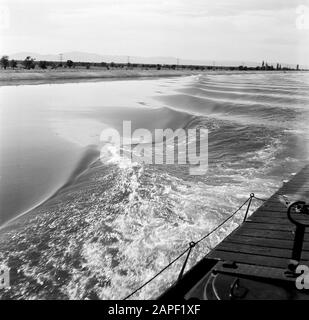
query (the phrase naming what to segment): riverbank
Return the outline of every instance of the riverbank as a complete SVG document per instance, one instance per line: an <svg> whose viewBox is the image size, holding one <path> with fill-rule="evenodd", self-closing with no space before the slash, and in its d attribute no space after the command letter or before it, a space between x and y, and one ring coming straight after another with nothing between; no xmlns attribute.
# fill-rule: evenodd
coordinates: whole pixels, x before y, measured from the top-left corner
<svg viewBox="0 0 309 320"><path fill-rule="evenodd" d="M111 69L109 70L100 68L86 69L66 69L65 68L52 70L51 69L45 70L0 70L0 86L25 84L28 83L33 83L68 82L73 82L83 80L117 79L138 78L170 77L179 76L188 76L200 73L202 71L176 70L164 70L128 69Z"/></svg>
<svg viewBox="0 0 309 320"><path fill-rule="evenodd" d="M232 70L188 70L154 69L137 68L131 69L117 68L109 69L94 67L90 69L80 68L75 68L71 69L67 68L49 69L44 70L40 69L29 70L21 69L14 69L0 70L0 86L21 85L29 84L33 85L38 84L61 83L88 82L104 80L111 80L143 78L147 79L156 78L189 76L203 74L228 74L232 75L245 73L248 74L260 74L265 72L265 71L251 70L246 71ZM266 71L267 73L272 73L276 74L281 72L286 73L287 71ZM294 71L288 71L293 74ZM302 71L296 71L295 72L299 73Z"/></svg>

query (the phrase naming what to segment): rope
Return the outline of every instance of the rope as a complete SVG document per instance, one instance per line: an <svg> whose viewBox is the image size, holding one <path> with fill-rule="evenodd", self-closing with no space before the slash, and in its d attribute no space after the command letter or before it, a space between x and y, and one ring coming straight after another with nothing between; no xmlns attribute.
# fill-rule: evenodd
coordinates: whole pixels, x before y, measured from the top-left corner
<svg viewBox="0 0 309 320"><path fill-rule="evenodd" d="M204 236L197 241L195 242L190 242L190 246L173 260L150 279L144 283L139 287L122 300L126 300L142 289L156 278L167 269L177 261L186 253L190 250L195 246L211 235L220 228L228 221L238 213L248 202L251 198L256 198L257 200L266 201L266 200L258 198L253 195L252 197L250 194L250 197L232 214L227 218L221 222L218 226L209 232Z"/></svg>
<svg viewBox="0 0 309 320"><path fill-rule="evenodd" d="M190 248L188 248L184 251L176 258L161 270L154 276L135 290L130 294L123 299L124 300L126 300L132 296L137 292L143 288L149 283L152 281L162 273L168 268L172 265L184 255Z"/></svg>
<svg viewBox="0 0 309 320"><path fill-rule="evenodd" d="M224 224L237 214L249 200L251 198L248 198L234 213L227 218L215 228L211 231L196 242L196 244L198 244L206 238L208 237L217 230Z"/></svg>
<svg viewBox="0 0 309 320"><path fill-rule="evenodd" d="M261 201L265 202L268 200L266 199L259 198L254 195L253 197L258 200Z"/></svg>

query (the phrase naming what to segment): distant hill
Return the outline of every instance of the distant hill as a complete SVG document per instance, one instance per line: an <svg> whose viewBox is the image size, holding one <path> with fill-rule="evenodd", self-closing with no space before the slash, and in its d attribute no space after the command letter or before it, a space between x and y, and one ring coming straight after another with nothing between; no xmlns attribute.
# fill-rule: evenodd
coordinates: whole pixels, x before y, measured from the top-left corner
<svg viewBox="0 0 309 320"><path fill-rule="evenodd" d="M62 56L63 61L70 60L77 62L103 62L128 63L128 56L114 55L104 55L93 53L82 52L76 51L70 52L64 52ZM190 65L197 65L236 66L245 65L249 67L254 67L262 64L261 62L245 61L232 61L224 60L226 61L202 60L197 60L179 59L179 64ZM177 57L148 57L130 56L129 60L131 63L158 64L177 64ZM37 60L60 61L60 54L40 54L33 52L20 52L13 54L9 55L10 59L23 60L29 55ZM287 64L282 64L282 66L295 67L295 65ZM269 62L269 64L277 64L274 62Z"/></svg>

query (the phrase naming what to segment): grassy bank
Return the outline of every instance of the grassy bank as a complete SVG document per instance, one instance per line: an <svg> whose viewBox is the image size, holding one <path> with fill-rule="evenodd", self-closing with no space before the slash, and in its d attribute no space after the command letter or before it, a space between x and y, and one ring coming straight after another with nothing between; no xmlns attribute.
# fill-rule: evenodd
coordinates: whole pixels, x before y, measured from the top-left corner
<svg viewBox="0 0 309 320"><path fill-rule="evenodd" d="M93 79L93 80L100 79L125 78L150 77L161 77L184 76L196 74L199 72L184 70L157 70L135 69L130 70L124 69L111 69L109 70L100 68L86 69L63 69L33 70L26 70L22 69L16 70L0 70L0 85L11 85L23 83L30 81L31 82L65 82L82 80Z"/></svg>

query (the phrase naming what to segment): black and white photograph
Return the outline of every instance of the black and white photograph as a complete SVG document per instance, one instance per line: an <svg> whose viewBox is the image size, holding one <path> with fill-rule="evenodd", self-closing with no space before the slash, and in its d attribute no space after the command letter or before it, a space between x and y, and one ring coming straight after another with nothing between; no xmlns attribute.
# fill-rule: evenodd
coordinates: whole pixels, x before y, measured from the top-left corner
<svg viewBox="0 0 309 320"><path fill-rule="evenodd" d="M275 300L309 300L309 0L0 0L0 300L101 300L104 307L104 319L150 318L155 315L173 319L195 319L214 301L222 301Z"/></svg>

